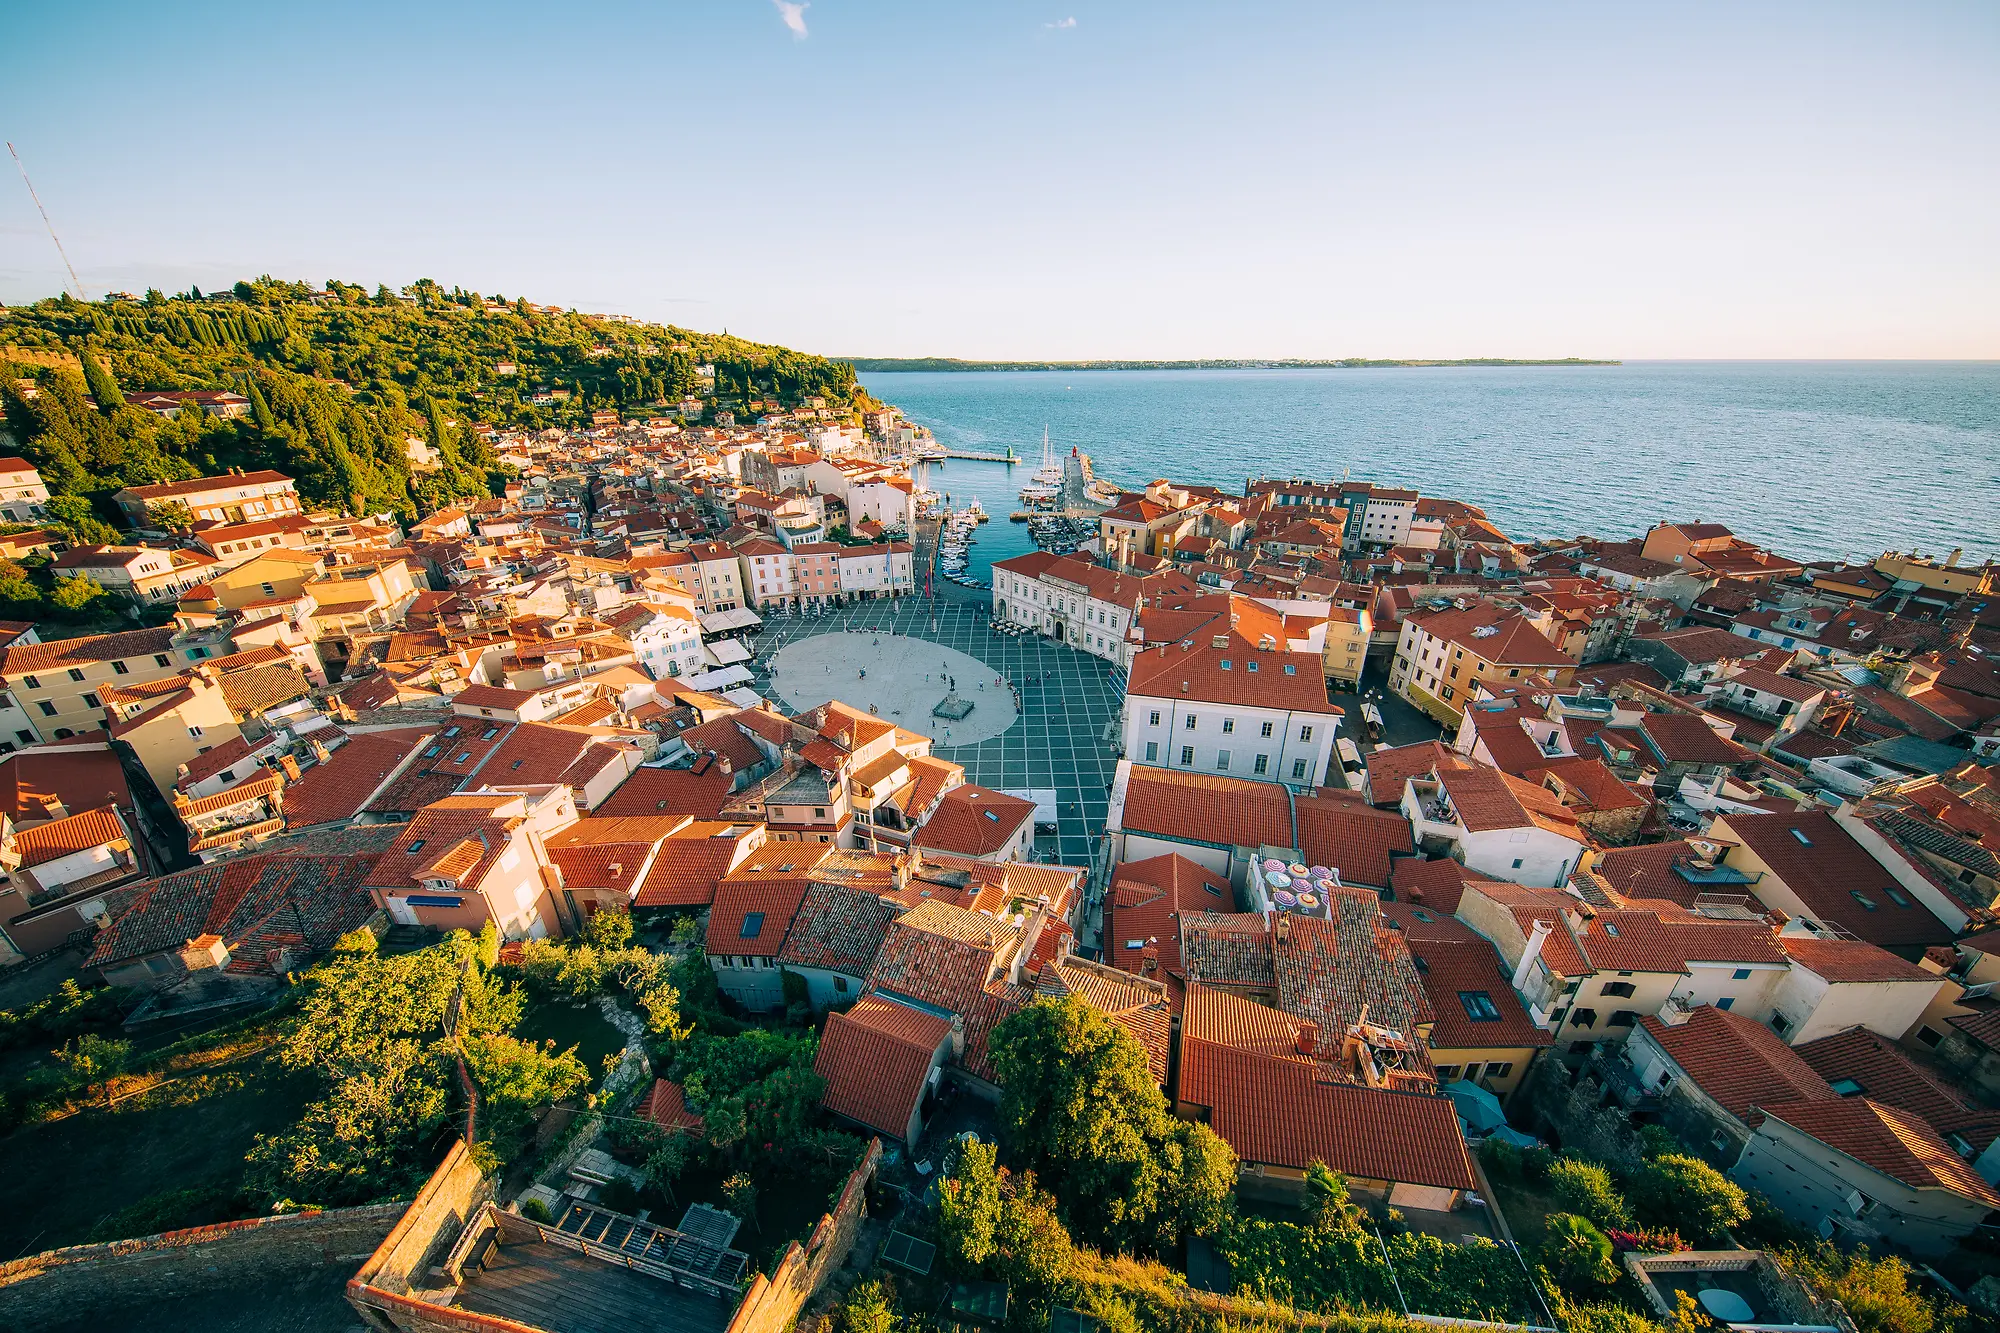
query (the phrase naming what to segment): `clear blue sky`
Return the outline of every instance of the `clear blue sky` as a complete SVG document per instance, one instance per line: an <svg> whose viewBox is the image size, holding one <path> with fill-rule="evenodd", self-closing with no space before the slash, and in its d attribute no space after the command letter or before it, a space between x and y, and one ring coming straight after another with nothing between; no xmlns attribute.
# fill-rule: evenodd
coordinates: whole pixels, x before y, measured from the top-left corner
<svg viewBox="0 0 2000 1333"><path fill-rule="evenodd" d="M18 0L0 37L0 134L19 146L88 290L215 287L254 273L399 285L418 279L730 331L832 354L993 357L1228 356L2000 357L2000 4L1384 4L1030 0L691 0L562 5L129 3ZM0 184L0 301L54 295L64 279L10 160Z"/></svg>

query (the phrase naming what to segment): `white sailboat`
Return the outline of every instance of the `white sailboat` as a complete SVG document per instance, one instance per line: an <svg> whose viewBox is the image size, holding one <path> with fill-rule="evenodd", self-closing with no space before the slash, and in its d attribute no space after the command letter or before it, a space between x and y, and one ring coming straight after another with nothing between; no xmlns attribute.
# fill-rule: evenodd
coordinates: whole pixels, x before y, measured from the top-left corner
<svg viewBox="0 0 2000 1333"><path fill-rule="evenodd" d="M1021 488L1020 497L1025 501L1053 500L1060 496L1064 477L1063 467L1053 454L1047 427L1045 423L1041 463L1028 484Z"/></svg>

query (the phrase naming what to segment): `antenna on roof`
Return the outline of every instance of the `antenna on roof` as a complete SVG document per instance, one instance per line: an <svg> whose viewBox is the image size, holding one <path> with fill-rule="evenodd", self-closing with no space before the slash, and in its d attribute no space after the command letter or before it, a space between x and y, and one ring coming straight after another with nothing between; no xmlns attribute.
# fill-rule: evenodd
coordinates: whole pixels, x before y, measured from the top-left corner
<svg viewBox="0 0 2000 1333"><path fill-rule="evenodd" d="M17 165L33 201L45 224L69 275L75 293L79 300L89 300L41 202L17 150L9 140L7 146Z"/></svg>

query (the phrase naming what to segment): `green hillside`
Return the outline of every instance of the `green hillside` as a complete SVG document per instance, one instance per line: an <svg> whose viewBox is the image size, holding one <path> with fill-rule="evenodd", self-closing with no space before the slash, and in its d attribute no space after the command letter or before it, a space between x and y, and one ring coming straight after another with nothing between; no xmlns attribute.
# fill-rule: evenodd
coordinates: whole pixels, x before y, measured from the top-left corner
<svg viewBox="0 0 2000 1333"><path fill-rule="evenodd" d="M787 407L816 394L838 409L858 403L851 366L743 339L557 311L421 281L400 294L330 281L325 292L266 277L222 293L79 302L67 295L0 312L0 394L11 447L36 464L56 497L52 510L83 539L105 539L87 515L110 516L105 497L118 488L245 468L275 467L294 475L309 503L366 512L423 513L453 499L486 494L499 473L491 450L467 427L476 422L531 428L586 423L593 411L612 409L631 416L660 412L705 384L696 368L713 364L718 404L728 407L775 401ZM184 412L172 422L122 404L121 392L231 389L252 399L251 417L228 422ZM439 474L411 477L403 443L414 436L440 449L447 464ZM560 402L532 403L538 387L553 390ZM16 384L24 378L40 391L29 397Z"/></svg>

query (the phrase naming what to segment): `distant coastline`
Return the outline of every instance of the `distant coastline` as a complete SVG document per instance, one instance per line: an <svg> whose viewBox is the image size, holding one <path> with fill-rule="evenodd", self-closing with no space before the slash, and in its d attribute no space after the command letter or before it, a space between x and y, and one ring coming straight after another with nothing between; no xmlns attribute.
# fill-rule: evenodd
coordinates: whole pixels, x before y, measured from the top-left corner
<svg viewBox="0 0 2000 1333"><path fill-rule="evenodd" d="M1620 366L1621 361L1574 358L1530 359L1484 358L1448 359L1240 359L1033 361L981 361L931 357L927 358L841 358L861 373L976 371L1210 370L1253 369L1426 367L1545 367Z"/></svg>

